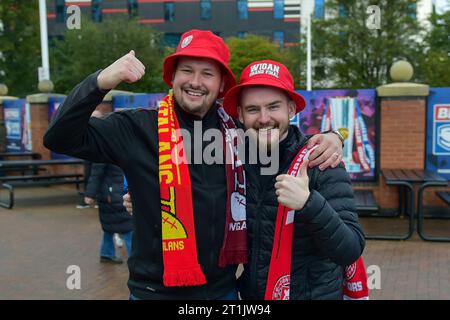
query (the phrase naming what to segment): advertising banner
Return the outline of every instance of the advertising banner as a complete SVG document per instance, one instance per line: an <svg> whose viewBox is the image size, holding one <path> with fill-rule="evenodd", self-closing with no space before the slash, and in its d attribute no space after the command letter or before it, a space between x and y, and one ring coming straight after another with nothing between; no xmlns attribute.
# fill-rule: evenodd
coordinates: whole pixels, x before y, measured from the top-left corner
<svg viewBox="0 0 450 320"><path fill-rule="evenodd" d="M142 94L122 95L118 95L113 97L113 110L118 111L126 109L133 109L137 108L152 109L156 109L159 107L159 103L166 95L166 93L157 93L153 94Z"/></svg>
<svg viewBox="0 0 450 320"><path fill-rule="evenodd" d="M438 173L438 174L450 180L450 87L445 87L441 88L430 88L430 93L427 104L427 124L426 147L426 158L425 169Z"/></svg>
<svg viewBox="0 0 450 320"><path fill-rule="evenodd" d="M17 100L7 100L3 102L4 107L3 109L6 132L6 150L9 152L24 152L32 150L30 106L25 99L21 99Z"/></svg>
<svg viewBox="0 0 450 320"><path fill-rule="evenodd" d="M353 181L370 181L375 179L375 143L376 139L375 135L376 107L376 91L373 89L359 89L355 90L329 90L297 91L304 96L307 102L307 106L302 112L291 119L291 123L299 126L302 132L307 135L310 135L329 130L344 130L349 134L344 144L343 158L346 168L350 175Z"/></svg>
<svg viewBox="0 0 450 320"><path fill-rule="evenodd" d="M48 102L49 124L55 115L57 113L56 112L65 99L65 97L59 96L53 96L55 97L50 97ZM61 154L51 151L51 158L54 159L71 159L73 158L66 155L62 154Z"/></svg>

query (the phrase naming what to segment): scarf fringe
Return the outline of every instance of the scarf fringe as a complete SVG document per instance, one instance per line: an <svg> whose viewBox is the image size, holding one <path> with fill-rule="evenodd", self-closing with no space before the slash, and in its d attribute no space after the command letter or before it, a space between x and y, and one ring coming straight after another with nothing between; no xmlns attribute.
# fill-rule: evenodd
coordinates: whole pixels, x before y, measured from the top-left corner
<svg viewBox="0 0 450 320"><path fill-rule="evenodd" d="M248 260L248 254L246 250L228 251L226 251L222 250L219 257L219 267L224 267L227 265L247 264Z"/></svg>
<svg viewBox="0 0 450 320"><path fill-rule="evenodd" d="M164 273L163 279L165 287L184 286L193 286L206 284L206 278L201 269L199 264L193 268L180 270L171 270L167 267L165 268Z"/></svg>

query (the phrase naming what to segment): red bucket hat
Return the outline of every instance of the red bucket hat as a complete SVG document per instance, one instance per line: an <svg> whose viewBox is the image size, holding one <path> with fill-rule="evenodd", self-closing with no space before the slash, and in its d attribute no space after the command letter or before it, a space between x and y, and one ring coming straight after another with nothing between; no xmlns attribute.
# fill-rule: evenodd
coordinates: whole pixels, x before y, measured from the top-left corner
<svg viewBox="0 0 450 320"><path fill-rule="evenodd" d="M199 30L194 29L186 32L182 35L175 53L165 58L163 68L163 79L168 86L172 88L172 83L173 75L175 71L178 57L184 56L204 58L208 58L216 61L223 67L225 79L224 91L219 96L219 98L223 97L230 88L236 85L236 79L228 64L230 56L229 48L221 38L213 34L211 31Z"/></svg>
<svg viewBox="0 0 450 320"><path fill-rule="evenodd" d="M302 111L306 105L305 99L294 90L294 83L293 78L288 69L282 64L276 61L270 60L261 60L249 64L241 73L240 84L230 89L226 94L224 100L224 110L232 117L238 117L237 109L239 94L242 88L249 86L268 86L278 88L286 92L296 105L296 113Z"/></svg>

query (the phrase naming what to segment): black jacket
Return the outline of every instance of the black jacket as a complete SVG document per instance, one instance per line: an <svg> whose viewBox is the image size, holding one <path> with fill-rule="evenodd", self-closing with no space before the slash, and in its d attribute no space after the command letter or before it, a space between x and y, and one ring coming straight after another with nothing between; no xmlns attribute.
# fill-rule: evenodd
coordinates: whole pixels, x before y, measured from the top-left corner
<svg viewBox="0 0 450 320"><path fill-rule="evenodd" d="M105 94L97 88L97 72L88 77L71 91L48 128L44 138L44 145L51 150L96 162L112 163L118 165L124 172L127 178L133 206L134 222L133 250L128 262L130 274L128 285L132 294L141 299L216 299L230 292L236 285L235 273L236 267L219 268L218 263L219 252L224 240L226 197L226 182L224 165L215 164L211 165L190 164L189 168L192 188L198 259L207 280L207 285L190 287L164 287L162 281L163 269L160 196L158 170L158 153L157 112L153 110L130 110L113 113L102 119L90 118L91 113L101 102ZM190 131L193 139L194 120L201 120L177 107L176 112L181 127ZM220 123L215 108L211 109L201 121L203 129L218 128ZM210 142L203 142L202 150L196 150L195 144L191 143L193 152L201 152Z"/></svg>
<svg viewBox="0 0 450 320"><path fill-rule="evenodd" d="M99 207L99 216L101 224L103 230L110 233L119 233L121 234L130 232L133 228L131 215L128 213L123 205L123 173L120 168L111 164L95 163L91 165L91 170L85 196L92 198L97 198L97 202Z"/></svg>
<svg viewBox="0 0 450 320"><path fill-rule="evenodd" d="M342 284L343 276L342 267L352 263L362 254L365 244L365 238L355 210L353 199L353 193L349 176L343 166L332 169L328 169L322 172L318 168L308 169L310 196L302 210L296 212L295 218L291 275L290 299L342 299ZM259 165L246 165L247 181L247 208L249 252L249 262L239 280L239 288L243 299L264 299L272 248L278 203L274 187L276 175L260 177ZM279 174L286 173L295 156L308 139L300 133L297 127L291 126L287 138L280 143L280 159Z"/></svg>

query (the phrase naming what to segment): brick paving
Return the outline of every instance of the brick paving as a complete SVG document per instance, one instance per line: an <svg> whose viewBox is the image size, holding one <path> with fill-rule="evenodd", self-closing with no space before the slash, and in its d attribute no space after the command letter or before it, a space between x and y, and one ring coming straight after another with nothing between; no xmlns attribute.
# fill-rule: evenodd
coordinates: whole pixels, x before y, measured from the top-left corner
<svg viewBox="0 0 450 320"><path fill-rule="evenodd" d="M67 187L22 189L17 190L16 204L13 210L0 208L0 299L127 299L129 294L126 284L128 273L126 264L118 265L106 265L99 262L99 246L101 235L101 230L96 209L75 209L80 198L73 188ZM435 243L422 241L415 234L412 239L405 241L367 241L364 257L367 268L379 266L381 274L381 289L371 290L371 298L376 300L385 299L450 299L450 243ZM363 218L362 222L366 232L379 232L402 231L401 227L406 227L405 223L374 218ZM81 289L68 290L65 282L69 276L66 272L69 265L78 265L81 271ZM430 234L450 235L450 220L429 220L425 226ZM126 251L120 250L122 256L126 258ZM385 227L390 224L392 228Z"/></svg>

